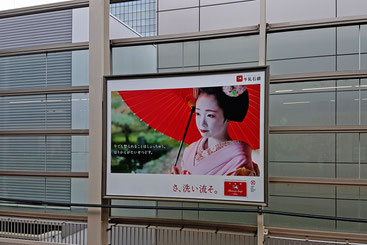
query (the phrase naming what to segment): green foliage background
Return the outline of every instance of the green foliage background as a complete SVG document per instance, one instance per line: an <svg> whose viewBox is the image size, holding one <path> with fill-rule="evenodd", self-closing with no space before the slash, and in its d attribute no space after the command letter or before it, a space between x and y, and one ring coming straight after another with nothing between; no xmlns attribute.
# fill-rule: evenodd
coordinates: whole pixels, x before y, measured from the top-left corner
<svg viewBox="0 0 367 245"><path fill-rule="evenodd" d="M118 92L112 92L111 97L111 173L168 173L170 170L173 164L177 154L179 142L153 129L133 113L130 109L123 101ZM115 154L115 152L122 151L128 151L128 148L120 148L124 145L142 145L155 146L159 145L163 148L151 148L152 154Z"/></svg>

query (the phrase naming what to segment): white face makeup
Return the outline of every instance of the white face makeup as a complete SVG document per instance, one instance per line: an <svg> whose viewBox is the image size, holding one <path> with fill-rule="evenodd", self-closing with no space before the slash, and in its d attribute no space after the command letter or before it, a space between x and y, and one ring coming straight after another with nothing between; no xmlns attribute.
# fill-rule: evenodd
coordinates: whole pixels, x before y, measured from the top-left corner
<svg viewBox="0 0 367 245"><path fill-rule="evenodd" d="M223 139L227 134L227 123L224 117L223 110L219 107L216 99L214 95L200 94L196 103L196 124L199 131L203 137L210 138Z"/></svg>

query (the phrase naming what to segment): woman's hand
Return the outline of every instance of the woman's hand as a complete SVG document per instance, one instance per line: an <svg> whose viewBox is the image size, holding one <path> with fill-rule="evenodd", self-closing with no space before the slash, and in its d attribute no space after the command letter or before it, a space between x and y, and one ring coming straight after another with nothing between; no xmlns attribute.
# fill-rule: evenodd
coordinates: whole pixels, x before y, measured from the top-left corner
<svg viewBox="0 0 367 245"><path fill-rule="evenodd" d="M180 171L178 167L177 166L173 166L171 169L170 175L171 174L180 174Z"/></svg>
<svg viewBox="0 0 367 245"><path fill-rule="evenodd" d="M255 176L255 172L252 170L246 169L245 167L242 167L238 168L236 172L233 174L236 176Z"/></svg>

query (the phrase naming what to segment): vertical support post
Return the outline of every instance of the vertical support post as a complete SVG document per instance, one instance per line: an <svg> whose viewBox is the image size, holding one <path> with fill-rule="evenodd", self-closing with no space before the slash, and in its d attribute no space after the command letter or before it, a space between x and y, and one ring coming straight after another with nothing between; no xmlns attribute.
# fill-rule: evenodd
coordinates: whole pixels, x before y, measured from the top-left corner
<svg viewBox="0 0 367 245"><path fill-rule="evenodd" d="M110 57L109 34L109 0L89 0L89 108L90 112L89 119L89 168L88 191L88 204L103 204L103 178L102 174L103 152L103 116L102 112L103 92L103 75L110 75ZM108 225L108 210L100 208L88 208L88 229L87 238L88 244L103 245L108 245L107 231Z"/></svg>
<svg viewBox="0 0 367 245"><path fill-rule="evenodd" d="M267 39L267 35L266 30L267 32L266 11L266 0L260 0L260 15L259 36L259 65L261 66L266 65L266 59ZM264 215L262 212L262 207L259 207L259 212L257 215L257 245L263 245L264 243ZM267 152L264 153L267 154Z"/></svg>
<svg viewBox="0 0 367 245"><path fill-rule="evenodd" d="M267 37L266 28L267 30L266 15L266 0L260 0L260 16L259 35L259 65L261 66L266 65L266 53L267 43L266 41Z"/></svg>
<svg viewBox="0 0 367 245"><path fill-rule="evenodd" d="M263 245L264 243L264 235L265 231L264 226L264 214L262 212L262 207L258 207L259 213L258 211L257 218L257 245Z"/></svg>

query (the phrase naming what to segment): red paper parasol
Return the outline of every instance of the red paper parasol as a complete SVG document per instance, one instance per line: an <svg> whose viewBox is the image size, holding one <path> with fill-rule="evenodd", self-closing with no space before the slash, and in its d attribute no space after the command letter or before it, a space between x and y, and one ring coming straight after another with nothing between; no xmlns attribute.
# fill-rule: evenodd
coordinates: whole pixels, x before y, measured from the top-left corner
<svg viewBox="0 0 367 245"><path fill-rule="evenodd" d="M191 107L194 103L193 88L186 89L173 89L151 90L127 91L118 91L123 100L136 115L151 127L176 140L181 141L185 131L186 124L190 116ZM241 122L230 122L228 127L229 135L232 140L240 140L246 142L253 149L259 149L260 103L260 85L247 85L247 89L249 94L249 108L245 119ZM196 126L195 114L188 127L187 135L184 140L186 144L190 144L202 138Z"/></svg>

